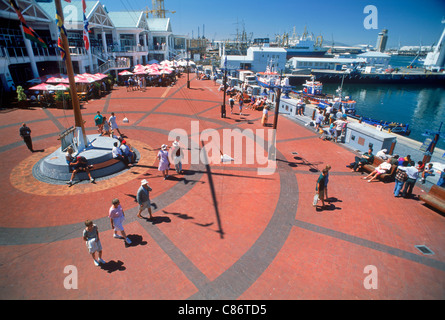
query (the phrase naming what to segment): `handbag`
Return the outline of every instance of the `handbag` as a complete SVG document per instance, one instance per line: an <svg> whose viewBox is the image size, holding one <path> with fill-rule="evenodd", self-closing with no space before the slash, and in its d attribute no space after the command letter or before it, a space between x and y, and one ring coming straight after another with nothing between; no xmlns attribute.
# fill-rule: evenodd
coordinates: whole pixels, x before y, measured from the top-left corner
<svg viewBox="0 0 445 320"><path fill-rule="evenodd" d="M319 194L317 192L314 196L313 202L313 206L316 206L318 202L319 198Z"/></svg>

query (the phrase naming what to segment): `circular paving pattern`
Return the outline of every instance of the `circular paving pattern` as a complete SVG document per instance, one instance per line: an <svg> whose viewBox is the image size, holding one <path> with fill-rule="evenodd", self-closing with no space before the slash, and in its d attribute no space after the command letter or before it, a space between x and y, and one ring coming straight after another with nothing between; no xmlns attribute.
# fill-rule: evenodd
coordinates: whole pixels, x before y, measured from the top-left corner
<svg viewBox="0 0 445 320"><path fill-rule="evenodd" d="M38 195L49 195L60 196L80 194L86 192L93 192L105 190L116 186L124 184L134 179L131 169L127 169L113 175L96 179L96 183L90 183L88 180L77 183L72 187L68 187L65 181L59 181L53 180L43 177L36 178L33 169L38 166L40 161L47 156L53 153L59 147L51 147L40 153L34 153L22 161L12 169L10 176L10 182L13 187L23 192ZM138 151L139 159L137 166L153 166L156 160L157 151L145 143L133 139L130 144ZM64 184L66 188L62 187Z"/></svg>

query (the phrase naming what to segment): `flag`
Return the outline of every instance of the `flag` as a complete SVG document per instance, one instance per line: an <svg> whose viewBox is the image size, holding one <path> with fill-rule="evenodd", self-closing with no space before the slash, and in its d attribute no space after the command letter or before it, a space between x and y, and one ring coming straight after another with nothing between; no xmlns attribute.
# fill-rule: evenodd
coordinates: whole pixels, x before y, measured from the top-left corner
<svg viewBox="0 0 445 320"><path fill-rule="evenodd" d="M47 44L45 42L32 28L28 26L21 12L21 10L15 1L16 0L10 0L10 5L14 8L23 28L24 34L27 39L36 43L41 46L45 48L47 48Z"/></svg>
<svg viewBox="0 0 445 320"><path fill-rule="evenodd" d="M65 36L67 35L66 30L63 24L63 22L61 16L57 13L59 12L56 12L56 23L58 27L60 34L64 34Z"/></svg>
<svg viewBox="0 0 445 320"><path fill-rule="evenodd" d="M88 28L89 24L87 19L86 18L85 14L86 12L86 4L85 0L82 0L83 16L84 22L83 37L85 45L85 49L89 51L89 47L90 43L89 44Z"/></svg>
<svg viewBox="0 0 445 320"><path fill-rule="evenodd" d="M62 42L60 35L59 34L58 43L58 48L60 52L62 60L65 61L66 57L66 52L63 47Z"/></svg>

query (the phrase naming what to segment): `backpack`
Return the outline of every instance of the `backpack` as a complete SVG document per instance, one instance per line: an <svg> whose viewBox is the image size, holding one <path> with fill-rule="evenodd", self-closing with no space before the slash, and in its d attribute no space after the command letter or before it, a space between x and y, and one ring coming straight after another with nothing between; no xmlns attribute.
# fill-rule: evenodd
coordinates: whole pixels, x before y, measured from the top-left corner
<svg viewBox="0 0 445 320"><path fill-rule="evenodd" d="M83 164L87 164L88 161L87 160L84 156L79 156L77 157L77 161L78 161Z"/></svg>
<svg viewBox="0 0 445 320"><path fill-rule="evenodd" d="M395 179L399 180L400 181L406 181L408 178L408 176L406 172L402 170L398 169L396 173Z"/></svg>

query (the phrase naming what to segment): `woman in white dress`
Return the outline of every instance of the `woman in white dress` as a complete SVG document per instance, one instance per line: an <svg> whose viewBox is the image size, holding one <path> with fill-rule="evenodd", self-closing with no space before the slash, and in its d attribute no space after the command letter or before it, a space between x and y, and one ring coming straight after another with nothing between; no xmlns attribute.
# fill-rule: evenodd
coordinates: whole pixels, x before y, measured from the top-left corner
<svg viewBox="0 0 445 320"><path fill-rule="evenodd" d="M164 177L164 179L165 181L168 176L169 164L167 145L163 144L161 147L161 149L158 153L157 157L159 161L159 163L158 170L161 171Z"/></svg>

